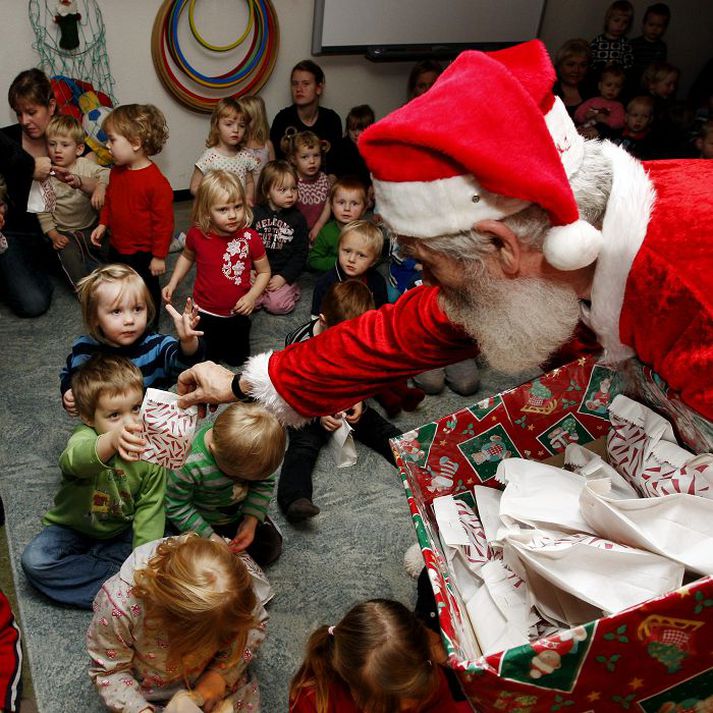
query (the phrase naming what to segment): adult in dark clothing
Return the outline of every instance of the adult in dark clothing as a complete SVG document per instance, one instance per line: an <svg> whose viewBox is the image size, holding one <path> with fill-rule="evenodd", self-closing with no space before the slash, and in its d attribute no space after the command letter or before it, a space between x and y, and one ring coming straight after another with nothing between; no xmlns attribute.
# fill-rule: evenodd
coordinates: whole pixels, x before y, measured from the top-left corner
<svg viewBox="0 0 713 713"><path fill-rule="evenodd" d="M11 84L8 95L10 105L18 117L18 123L0 130L0 171L7 184L7 214L3 232L7 240L7 248L0 255L0 294L16 315L23 317L37 317L49 308L52 292L52 284L40 266L40 258L47 250L36 215L26 211L32 180L43 180L48 177L51 167L45 144L45 130L56 109L56 103L49 80L39 69L30 69L20 73Z"/></svg>
<svg viewBox="0 0 713 713"><path fill-rule="evenodd" d="M287 131L293 129L298 132L311 131L321 139L329 142L331 148L336 148L342 136L341 119L335 111L320 106L320 99L325 83L325 76L320 66L310 60L303 60L294 66L291 73L291 93L294 104L279 111L273 121L270 131L270 137L278 159L286 158L280 147L282 139ZM329 175L334 173L331 166L333 159L328 151L326 155L326 171Z"/></svg>

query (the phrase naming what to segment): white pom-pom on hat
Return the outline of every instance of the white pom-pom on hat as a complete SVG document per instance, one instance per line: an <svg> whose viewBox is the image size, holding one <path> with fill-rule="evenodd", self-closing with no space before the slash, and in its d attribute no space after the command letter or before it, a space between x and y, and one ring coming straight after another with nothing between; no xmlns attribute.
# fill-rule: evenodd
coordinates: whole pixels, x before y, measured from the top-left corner
<svg viewBox="0 0 713 713"><path fill-rule="evenodd" d="M559 270L570 271L585 267L596 261L603 243L603 237L601 231L585 221L578 220L570 224L551 228L546 235L543 248L543 253L548 263Z"/></svg>

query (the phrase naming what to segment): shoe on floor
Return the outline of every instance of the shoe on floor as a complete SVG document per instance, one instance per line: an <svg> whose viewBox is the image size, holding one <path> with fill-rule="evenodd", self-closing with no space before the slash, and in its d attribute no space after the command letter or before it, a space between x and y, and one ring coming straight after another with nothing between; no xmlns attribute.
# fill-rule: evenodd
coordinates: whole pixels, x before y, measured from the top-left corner
<svg viewBox="0 0 713 713"><path fill-rule="evenodd" d="M287 520L292 523L304 521L317 515L320 513L320 508L312 503L312 501L305 497L292 501L288 507L285 513Z"/></svg>
<svg viewBox="0 0 713 713"><path fill-rule="evenodd" d="M185 246L186 236L185 232L180 232L173 238L169 246L169 253L182 252Z"/></svg>
<svg viewBox="0 0 713 713"><path fill-rule="evenodd" d="M409 387L405 395L402 400L402 404L403 410L409 412L417 410L425 398L426 394L425 391L417 387Z"/></svg>

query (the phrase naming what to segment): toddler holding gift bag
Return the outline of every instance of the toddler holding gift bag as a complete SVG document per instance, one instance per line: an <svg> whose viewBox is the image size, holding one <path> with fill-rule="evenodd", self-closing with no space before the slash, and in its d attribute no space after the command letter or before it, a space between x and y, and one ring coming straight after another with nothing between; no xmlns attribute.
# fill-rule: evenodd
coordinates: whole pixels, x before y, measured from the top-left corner
<svg viewBox="0 0 713 713"><path fill-rule="evenodd" d="M222 545L191 535L151 542L134 551L121 567L120 571L103 585L94 602L94 615L87 633L87 645L91 660L89 673L103 701L110 710L125 713L149 713L157 710L176 711L185 710L222 712L238 710L258 711L260 707L258 683L248 666L265 636L267 614L257 594L257 582L241 558L235 557Z"/></svg>
<svg viewBox="0 0 713 713"><path fill-rule="evenodd" d="M22 567L30 583L50 598L61 603L89 609L96 594L104 581L116 573L133 548L163 536L165 523L164 504L166 472L165 468L137 460L144 444L139 417L143 394L143 380L140 370L126 358L97 354L82 366L73 377L72 384L78 412L84 424L75 429L60 459L62 480L54 505L43 518L45 529L26 546L21 559Z"/></svg>
<svg viewBox="0 0 713 713"><path fill-rule="evenodd" d="M149 331L146 327L153 317L154 306L145 283L136 271L124 264L109 264L96 269L78 284L78 293L84 322L90 335L77 338L72 346L72 350L60 375L60 383L63 407L71 415L77 415L71 384L72 376L79 366L96 353L128 357L142 372L145 387L166 385L182 371L203 359L203 345L199 337L202 333L195 331L198 319L189 299L181 315L169 304L166 308L173 318L179 339Z"/></svg>
<svg viewBox="0 0 713 713"><path fill-rule="evenodd" d="M214 423L205 425L194 438L189 456L182 469L169 472L166 500L166 513L172 524L181 532L194 531L203 537L225 544L224 536L230 538L229 548L235 553L245 551L260 565L265 566L279 557L282 547L282 536L266 514L275 484L275 472L283 459L286 442L285 431L274 416L258 404L232 404L219 414Z"/></svg>

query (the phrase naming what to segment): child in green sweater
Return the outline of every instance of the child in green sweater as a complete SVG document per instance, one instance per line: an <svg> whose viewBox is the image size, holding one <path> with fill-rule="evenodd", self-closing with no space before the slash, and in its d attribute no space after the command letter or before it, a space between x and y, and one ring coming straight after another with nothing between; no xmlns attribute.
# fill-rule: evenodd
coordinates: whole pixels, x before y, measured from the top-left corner
<svg viewBox="0 0 713 713"><path fill-rule="evenodd" d="M275 487L275 472L282 462L286 446L286 432L275 417L259 404L238 403L230 406L220 413L212 424L205 425L195 436L188 459L181 470L169 472L166 500L166 513L171 523L181 532L195 531L202 537L225 543L225 537L230 539L229 548L235 552L247 551L259 565L264 566L279 558L282 547L282 536L266 514Z"/></svg>
<svg viewBox="0 0 713 713"><path fill-rule="evenodd" d="M330 193L330 204L333 217L321 230L317 236L310 250L307 261L309 269L319 272L326 272L335 266L338 255L338 246L340 233L346 224L362 218L367 208L367 190L362 182L352 176L346 176L337 180L332 187Z"/></svg>
<svg viewBox="0 0 713 713"><path fill-rule="evenodd" d="M117 573L133 548L163 537L165 524L164 504L166 469L138 460L144 445L139 417L143 394L142 372L125 357L96 354L80 367L73 377L72 385L76 406L83 424L75 429L59 461L62 481L53 506L42 519L45 527L26 547L21 558L22 567L31 584L51 599L64 604L90 609L94 598L105 580Z"/></svg>

